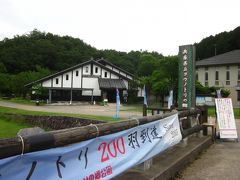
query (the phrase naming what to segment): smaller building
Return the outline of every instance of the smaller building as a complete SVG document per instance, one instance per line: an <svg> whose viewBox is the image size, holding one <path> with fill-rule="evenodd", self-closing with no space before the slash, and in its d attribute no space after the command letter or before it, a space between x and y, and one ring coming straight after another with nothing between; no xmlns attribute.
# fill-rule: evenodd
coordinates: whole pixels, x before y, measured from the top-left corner
<svg viewBox="0 0 240 180"><path fill-rule="evenodd" d="M109 102L115 102L116 96L116 88L119 92L121 100L122 98L128 96L128 91L130 88L130 83L134 78L133 74L130 73L103 59L96 60L90 60L85 62L61 71L28 84L25 86L30 87L34 85L39 84L48 90L48 98L49 102L56 101L94 101L101 101L106 98ZM140 88L137 96L142 97L142 91Z"/></svg>
<svg viewBox="0 0 240 180"><path fill-rule="evenodd" d="M205 86L209 86L222 87L230 90L231 93L230 96L232 98L233 106L237 107L238 106L240 105L240 50L234 50L229 52L201 60L196 62L196 79L200 82Z"/></svg>

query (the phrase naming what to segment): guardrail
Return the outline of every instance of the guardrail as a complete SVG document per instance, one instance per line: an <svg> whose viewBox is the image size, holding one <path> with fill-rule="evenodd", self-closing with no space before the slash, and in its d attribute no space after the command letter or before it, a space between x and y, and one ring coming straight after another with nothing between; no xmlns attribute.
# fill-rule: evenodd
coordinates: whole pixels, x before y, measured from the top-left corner
<svg viewBox="0 0 240 180"><path fill-rule="evenodd" d="M151 115L162 114L169 113L173 111L178 111L179 115L181 130L183 137L184 138L191 134L192 134L201 130L203 130L203 134L206 135L207 135L207 128L202 126L202 124L207 122L208 114L208 107L206 106L200 106L196 107L195 112L194 114L193 111L192 111L181 109L172 109L164 108L152 107L148 107L145 105L143 105L143 116L147 116L149 111L151 112ZM199 117L197 120L198 120L197 124L192 125L192 118L188 118L195 116L195 120L197 117L196 118L197 113Z"/></svg>
<svg viewBox="0 0 240 180"><path fill-rule="evenodd" d="M107 123L90 125L82 127L71 128L67 129L52 131L34 135L22 137L17 137L4 139L0 139L0 159L16 155L53 148L58 147L64 146L75 143L91 139L96 137L110 134L132 128L136 126L148 123L159 120L177 113L178 112L170 112L163 114L158 114L151 116L146 116L139 118L131 119L123 121ZM185 119L190 119L187 117L200 116L199 122L206 121L203 110L199 109L194 109L190 110L184 111L179 111L178 115L182 123ZM202 129L201 123L193 127L187 129L181 128L181 131L183 138Z"/></svg>

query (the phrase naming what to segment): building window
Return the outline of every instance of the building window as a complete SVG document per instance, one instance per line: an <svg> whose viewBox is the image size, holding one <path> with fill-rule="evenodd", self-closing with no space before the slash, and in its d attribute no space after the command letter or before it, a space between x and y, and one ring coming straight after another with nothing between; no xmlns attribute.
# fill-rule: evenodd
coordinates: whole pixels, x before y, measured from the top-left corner
<svg viewBox="0 0 240 180"><path fill-rule="evenodd" d="M238 80L240 80L240 64L238 67Z"/></svg>
<svg viewBox="0 0 240 180"><path fill-rule="evenodd" d="M98 67L95 67L95 73L98 73Z"/></svg>
<svg viewBox="0 0 240 180"><path fill-rule="evenodd" d="M205 86L208 86L208 81L205 81Z"/></svg>
<svg viewBox="0 0 240 180"><path fill-rule="evenodd" d="M208 81L208 72L205 72L205 81Z"/></svg>
<svg viewBox="0 0 240 180"><path fill-rule="evenodd" d="M58 84L59 83L59 79L57 77L56 79L56 84Z"/></svg>
<svg viewBox="0 0 240 180"><path fill-rule="evenodd" d="M230 81L226 81L226 85L230 85Z"/></svg>
<svg viewBox="0 0 240 180"><path fill-rule="evenodd" d="M80 75L79 74L79 71L76 71L76 76Z"/></svg>
<svg viewBox="0 0 240 180"><path fill-rule="evenodd" d="M67 81L69 79L69 75L67 73L66 78Z"/></svg>
<svg viewBox="0 0 240 180"><path fill-rule="evenodd" d="M88 73L89 71L89 67L86 67L85 69L85 73Z"/></svg>
<svg viewBox="0 0 240 180"><path fill-rule="evenodd" d="M215 80L218 81L219 79L219 72L217 70L215 73Z"/></svg>
<svg viewBox="0 0 240 180"><path fill-rule="evenodd" d="M226 80L229 81L230 81L230 71L226 71Z"/></svg>
<svg viewBox="0 0 240 180"><path fill-rule="evenodd" d="M107 74L109 73L105 72L104 75L104 77L107 77Z"/></svg>
<svg viewBox="0 0 240 180"><path fill-rule="evenodd" d="M196 79L198 82L198 73L196 73Z"/></svg>

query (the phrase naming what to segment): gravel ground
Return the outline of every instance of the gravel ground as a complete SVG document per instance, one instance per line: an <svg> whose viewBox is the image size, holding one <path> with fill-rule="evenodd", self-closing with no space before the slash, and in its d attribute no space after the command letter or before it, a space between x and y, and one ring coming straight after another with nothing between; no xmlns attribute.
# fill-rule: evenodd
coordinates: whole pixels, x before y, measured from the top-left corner
<svg viewBox="0 0 240 180"><path fill-rule="evenodd" d="M60 104L50 105L38 106L30 105L26 105L8 102L2 101L0 101L0 106L15 108L26 110L34 111L53 112L61 113L80 114L95 115L102 116L106 116L113 117L116 113L116 106L113 102L113 104L110 103L108 106L92 105L87 104L75 105L69 105L65 104L59 105ZM134 107L121 105L119 114L121 118L129 118L140 117L142 116L142 112L130 111Z"/></svg>

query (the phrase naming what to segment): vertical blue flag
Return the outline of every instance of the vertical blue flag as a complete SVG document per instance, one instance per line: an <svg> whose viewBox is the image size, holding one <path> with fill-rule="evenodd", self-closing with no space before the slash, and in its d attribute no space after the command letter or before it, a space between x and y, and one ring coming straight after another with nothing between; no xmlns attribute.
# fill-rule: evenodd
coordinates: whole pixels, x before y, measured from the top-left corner
<svg viewBox="0 0 240 180"><path fill-rule="evenodd" d="M144 84L144 105L148 106L147 101L146 88Z"/></svg>
<svg viewBox="0 0 240 180"><path fill-rule="evenodd" d="M119 118L120 104L120 100L119 91L120 90L116 89L116 113L115 118Z"/></svg>
<svg viewBox="0 0 240 180"><path fill-rule="evenodd" d="M172 89L169 93L168 102L168 109L170 109L173 104L173 91Z"/></svg>

